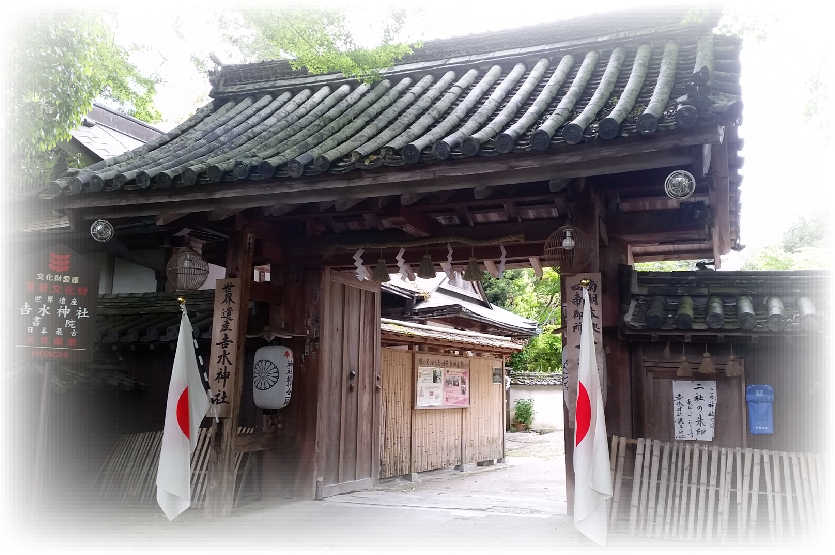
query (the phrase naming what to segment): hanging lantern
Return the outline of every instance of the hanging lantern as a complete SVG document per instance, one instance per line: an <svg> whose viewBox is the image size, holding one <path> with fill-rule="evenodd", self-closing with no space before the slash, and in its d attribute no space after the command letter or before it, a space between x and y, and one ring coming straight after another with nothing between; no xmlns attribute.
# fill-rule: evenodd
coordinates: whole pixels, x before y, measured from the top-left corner
<svg viewBox="0 0 835 555"><path fill-rule="evenodd" d="M732 343L731 345L731 351L726 367L725 372L726 376L733 377L740 376L742 372L740 363L737 360L733 352Z"/></svg>
<svg viewBox="0 0 835 555"><path fill-rule="evenodd" d="M194 250L187 247L176 252L169 261L166 268L166 275L177 290L197 290L205 283L209 272L208 264L202 256Z"/></svg>
<svg viewBox="0 0 835 555"><path fill-rule="evenodd" d="M689 377L693 375L692 369L690 364L688 363L684 348L684 344L682 344L682 352L681 363L677 371L677 376L682 377Z"/></svg>
<svg viewBox="0 0 835 555"><path fill-rule="evenodd" d="M429 254L425 254L423 257L418 269L417 276L424 279L431 279L435 277L436 273L434 268L433 263Z"/></svg>
<svg viewBox="0 0 835 555"><path fill-rule="evenodd" d="M710 354L707 350L708 347L706 343L706 350L703 354L703 359L697 371L704 374L715 374L715 367L711 358Z"/></svg>
<svg viewBox="0 0 835 555"><path fill-rule="evenodd" d="M380 258L374 268L372 274L372 279L377 282L381 283L390 281L390 277L387 269L385 259Z"/></svg>
<svg viewBox="0 0 835 555"><path fill-rule="evenodd" d="M284 408L289 403L292 391L293 373L293 351L287 347L271 345L258 349L254 355L253 374L253 400L256 406L266 410L274 410Z"/></svg>
<svg viewBox="0 0 835 555"><path fill-rule="evenodd" d="M478 266L478 262L476 258L471 256L469 259L467 266L463 275L463 279L470 282L481 281L483 274Z"/></svg>
<svg viewBox="0 0 835 555"><path fill-rule="evenodd" d="M559 228L549 236L545 243L544 254L547 264L551 266L561 274L568 274L581 272L585 269L589 262L592 250L592 242L588 235L572 225L568 224Z"/></svg>

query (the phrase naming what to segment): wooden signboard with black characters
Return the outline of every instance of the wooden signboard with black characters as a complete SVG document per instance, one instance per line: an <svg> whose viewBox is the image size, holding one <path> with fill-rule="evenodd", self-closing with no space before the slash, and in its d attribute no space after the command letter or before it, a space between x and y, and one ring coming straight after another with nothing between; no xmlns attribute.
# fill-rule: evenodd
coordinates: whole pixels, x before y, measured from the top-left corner
<svg viewBox="0 0 835 555"><path fill-rule="evenodd" d="M12 332L13 345L17 354L41 361L70 362L89 362L93 355L100 269L64 245L58 245L19 259L14 264L13 292L14 306Z"/></svg>

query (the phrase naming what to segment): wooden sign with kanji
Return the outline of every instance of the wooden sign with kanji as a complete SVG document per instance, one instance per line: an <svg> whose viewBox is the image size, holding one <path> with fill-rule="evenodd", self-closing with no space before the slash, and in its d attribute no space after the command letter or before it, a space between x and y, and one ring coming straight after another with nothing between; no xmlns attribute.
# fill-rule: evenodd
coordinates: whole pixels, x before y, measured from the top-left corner
<svg viewBox="0 0 835 555"><path fill-rule="evenodd" d="M12 296L14 300L13 324L11 325L13 345L18 354L42 361L69 362L89 362L93 355L100 269L64 245L58 245L19 259L15 261Z"/></svg>

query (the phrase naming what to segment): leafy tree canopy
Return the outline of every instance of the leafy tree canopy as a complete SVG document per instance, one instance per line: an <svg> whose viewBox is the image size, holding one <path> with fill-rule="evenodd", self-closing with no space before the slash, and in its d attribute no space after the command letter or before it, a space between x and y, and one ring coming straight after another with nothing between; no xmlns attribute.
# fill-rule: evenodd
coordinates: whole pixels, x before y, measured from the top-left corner
<svg viewBox="0 0 835 555"><path fill-rule="evenodd" d="M561 325L561 314L560 275L551 268L543 268L543 278L537 279L532 269L507 270L500 279L496 279L485 273L482 284L490 302L522 316L536 321L541 326L541 333L530 339L524 350L511 356L509 365L516 370L536 372L555 372L561 369L562 336L552 333Z"/></svg>
<svg viewBox="0 0 835 555"><path fill-rule="evenodd" d="M58 155L55 148L58 143L70 139L70 131L79 125L97 97L111 101L128 114L149 122L157 121L160 115L152 104L158 79L141 73L129 60L130 50L114 44L112 28L101 12L39 10L35 12L19 14L9 26L5 62L9 83L4 89L5 120L10 123L10 160L3 160L8 172L6 177L17 192L43 185Z"/></svg>
<svg viewBox="0 0 835 555"><path fill-rule="evenodd" d="M294 69L304 69L315 74L337 72L369 82L376 79L380 69L392 66L399 59L412 52L412 47L420 45L409 33L415 26L406 23L416 21L418 12L406 9L355 4L351 6L323 5L302 6L241 7L232 12L222 13L220 24L224 31L224 39L238 48L247 61L270 59L287 59ZM369 8L374 10L374 17L370 21L367 15Z"/></svg>

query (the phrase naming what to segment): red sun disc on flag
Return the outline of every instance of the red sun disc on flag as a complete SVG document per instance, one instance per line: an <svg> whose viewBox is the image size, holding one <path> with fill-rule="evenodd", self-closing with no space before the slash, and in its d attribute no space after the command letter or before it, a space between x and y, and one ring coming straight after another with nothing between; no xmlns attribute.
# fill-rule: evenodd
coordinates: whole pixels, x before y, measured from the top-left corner
<svg viewBox="0 0 835 555"><path fill-rule="evenodd" d="M581 441L585 438L590 428L591 414L590 398L586 389L582 383L578 383L578 393L575 416L576 426L575 445L579 445Z"/></svg>
<svg viewBox="0 0 835 555"><path fill-rule="evenodd" d="M189 411L188 388L186 387L178 400L176 408L176 418L179 426L186 437L190 439L189 432L190 427L189 418Z"/></svg>

